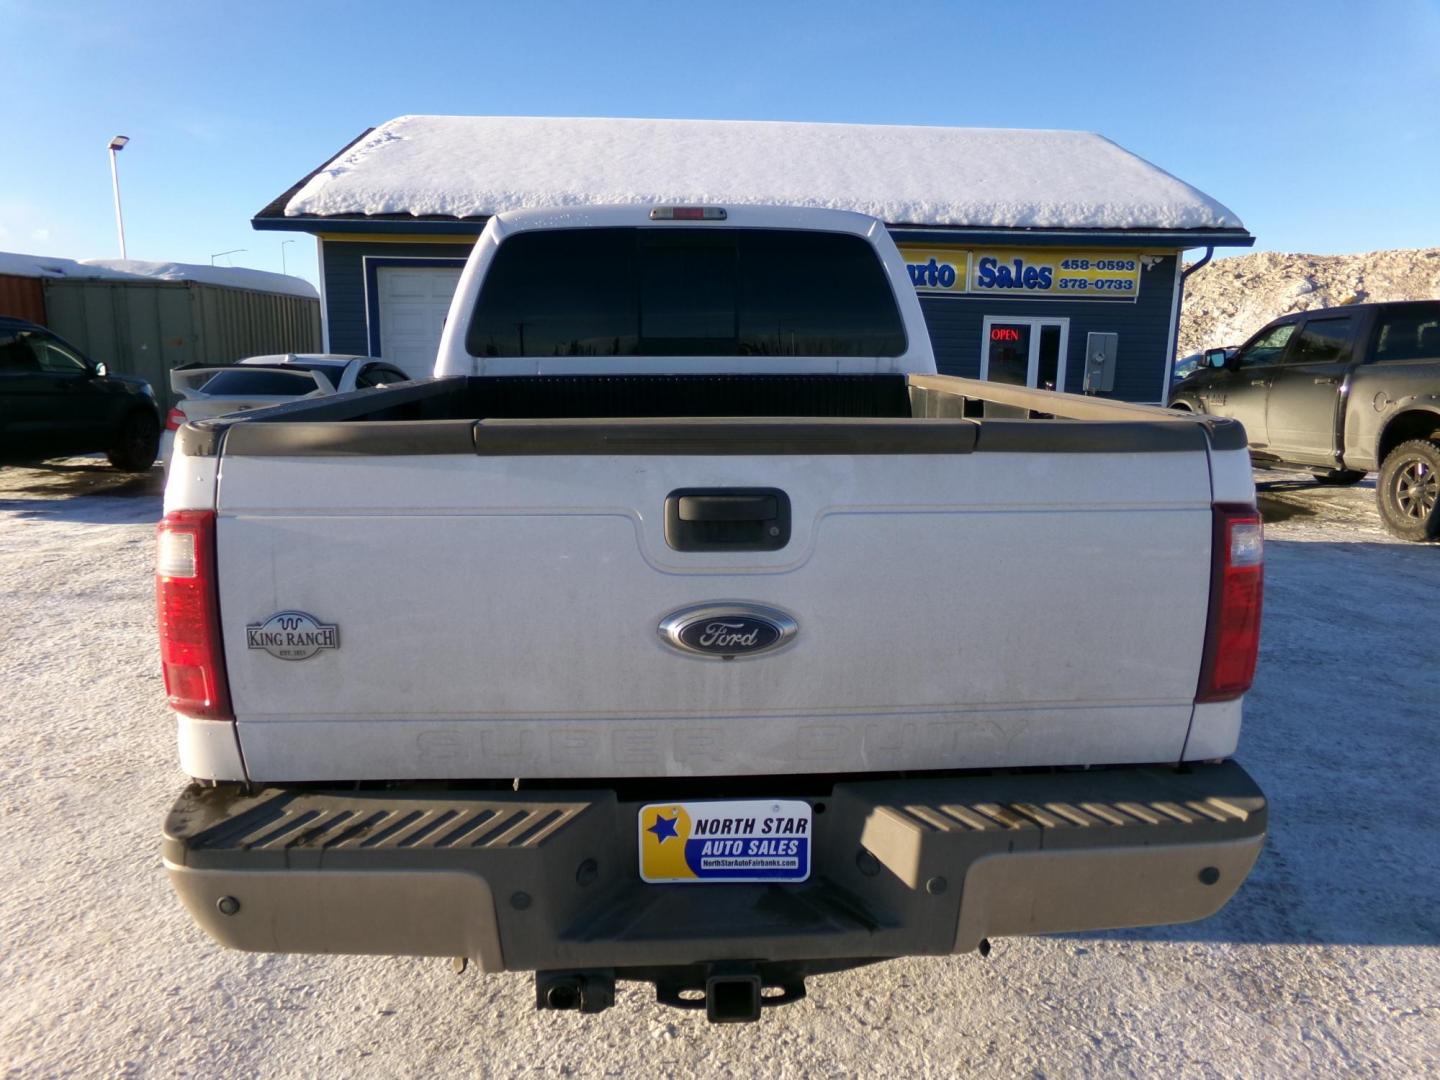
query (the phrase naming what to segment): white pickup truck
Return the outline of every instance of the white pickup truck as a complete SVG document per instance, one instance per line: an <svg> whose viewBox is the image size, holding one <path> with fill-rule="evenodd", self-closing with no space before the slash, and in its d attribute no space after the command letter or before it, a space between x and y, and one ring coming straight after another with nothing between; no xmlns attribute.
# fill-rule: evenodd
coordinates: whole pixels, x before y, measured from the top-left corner
<svg viewBox="0 0 1440 1080"><path fill-rule="evenodd" d="M198 923L220 943L245 950L447 956L490 970L535 970L538 1006L595 1012L611 1004L617 978L653 982L660 1000L735 1022L804 995L806 977L905 955L986 951L989 937L1190 921L1216 912L1244 880L1264 841L1266 801L1232 756L1256 657L1262 588L1261 539L1244 433L1234 421L936 375L923 317L898 251L877 220L838 211L706 206L503 213L489 221L456 290L433 379L189 423L180 430L160 528L157 579L162 662L189 785L165 821L164 861L175 890Z"/></svg>

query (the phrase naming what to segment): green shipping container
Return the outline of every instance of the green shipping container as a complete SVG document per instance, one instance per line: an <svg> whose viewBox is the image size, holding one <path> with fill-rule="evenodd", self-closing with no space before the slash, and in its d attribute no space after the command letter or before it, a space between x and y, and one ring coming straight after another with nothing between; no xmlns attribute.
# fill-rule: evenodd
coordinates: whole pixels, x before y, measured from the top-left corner
<svg viewBox="0 0 1440 1080"><path fill-rule="evenodd" d="M168 372L175 367L190 364L217 366L260 354L319 351L321 347L320 309L318 299L187 281L46 278L43 283L48 326L114 372L141 376L148 380L167 409L173 401Z"/></svg>

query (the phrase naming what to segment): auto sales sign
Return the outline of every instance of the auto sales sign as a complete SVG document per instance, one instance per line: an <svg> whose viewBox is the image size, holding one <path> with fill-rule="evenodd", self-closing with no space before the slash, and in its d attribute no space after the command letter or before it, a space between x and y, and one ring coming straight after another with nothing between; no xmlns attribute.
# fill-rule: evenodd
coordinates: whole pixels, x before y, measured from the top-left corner
<svg viewBox="0 0 1440 1080"><path fill-rule="evenodd" d="M1074 299L1136 301L1140 292L1141 271L1156 258L1127 253L1022 248L1018 249L959 249L943 246L904 246L900 247L912 285L923 295L1059 300Z"/></svg>

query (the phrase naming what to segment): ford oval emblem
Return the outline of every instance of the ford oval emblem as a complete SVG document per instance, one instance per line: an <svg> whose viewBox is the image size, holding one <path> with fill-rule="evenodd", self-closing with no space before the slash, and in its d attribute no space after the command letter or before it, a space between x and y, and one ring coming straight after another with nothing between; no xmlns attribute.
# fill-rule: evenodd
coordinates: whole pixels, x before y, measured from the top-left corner
<svg viewBox="0 0 1440 1080"><path fill-rule="evenodd" d="M775 651L790 642L798 632L798 625L792 617L777 609L745 603L722 604L716 603L687 608L673 613L662 620L658 628L662 641L679 650L696 656L728 660L754 656Z"/></svg>

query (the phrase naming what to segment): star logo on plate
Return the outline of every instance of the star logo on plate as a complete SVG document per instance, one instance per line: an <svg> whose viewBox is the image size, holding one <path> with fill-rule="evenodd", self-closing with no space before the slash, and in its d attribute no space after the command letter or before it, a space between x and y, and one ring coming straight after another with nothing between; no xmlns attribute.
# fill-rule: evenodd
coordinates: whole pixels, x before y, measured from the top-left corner
<svg viewBox="0 0 1440 1080"><path fill-rule="evenodd" d="M678 816L666 818L657 814L655 822L647 831L655 835L659 843L663 843L668 838L679 838L676 829L678 820Z"/></svg>

